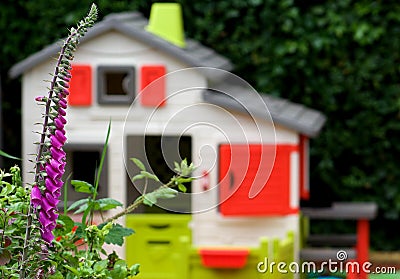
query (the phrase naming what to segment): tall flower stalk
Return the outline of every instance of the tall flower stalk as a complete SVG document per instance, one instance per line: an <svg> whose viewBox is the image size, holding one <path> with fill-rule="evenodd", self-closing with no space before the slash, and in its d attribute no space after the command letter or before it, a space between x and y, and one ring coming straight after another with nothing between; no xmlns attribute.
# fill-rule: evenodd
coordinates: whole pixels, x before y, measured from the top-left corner
<svg viewBox="0 0 400 279"><path fill-rule="evenodd" d="M28 247L31 231L33 214L38 218L40 225L40 233L43 240L50 246L54 238L53 231L56 226L56 221L58 217L57 208L63 184L62 178L66 162L63 146L67 139L64 128L66 122L67 97L69 93L69 82L71 78L71 62L74 57L74 53L81 37L87 32L88 28L92 27L97 19L97 7L93 4L87 16L79 22L77 28L71 28L69 34L60 50L59 55L52 78L47 96L37 97L36 101L45 106L45 110L42 129L41 136L36 157L35 174L34 181L31 191L31 205L29 208L25 239L21 261L20 270L20 278L25 278L24 263L27 259Z"/></svg>

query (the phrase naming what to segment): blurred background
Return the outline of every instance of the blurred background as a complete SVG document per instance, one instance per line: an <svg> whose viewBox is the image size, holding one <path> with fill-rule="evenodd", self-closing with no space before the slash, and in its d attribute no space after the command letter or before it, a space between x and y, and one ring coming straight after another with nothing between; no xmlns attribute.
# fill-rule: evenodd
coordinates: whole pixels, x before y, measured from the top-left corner
<svg viewBox="0 0 400 279"><path fill-rule="evenodd" d="M177 0L182 5L186 35L206 45L230 59L235 66L234 73L245 79L260 93L283 97L321 111L327 116L328 120L320 135L311 141L311 157L310 176L311 198L308 203L314 206L324 206L333 201L375 201L379 207L379 216L371 223L371 246L373 250L386 251L400 251L400 240L397 229L400 218L400 70L400 1L334 0L319 1L271 0ZM67 35L68 29L86 14L93 1L83 0L1 0L0 5L0 149L15 156L21 157L21 86L21 79L9 79L8 72L11 66L35 52ZM137 10L148 18L152 2L172 2L143 0L121 1L95 0L100 12L99 20L110 13ZM346 232L346 223L333 223L315 224L314 230L329 230L332 225ZM1 157L0 168L7 168L19 162Z"/></svg>

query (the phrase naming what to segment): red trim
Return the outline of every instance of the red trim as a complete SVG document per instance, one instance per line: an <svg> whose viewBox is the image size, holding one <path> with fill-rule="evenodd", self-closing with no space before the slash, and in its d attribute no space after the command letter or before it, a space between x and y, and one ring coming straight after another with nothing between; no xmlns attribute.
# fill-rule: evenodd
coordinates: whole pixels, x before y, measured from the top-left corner
<svg viewBox="0 0 400 279"><path fill-rule="evenodd" d="M68 101L69 105L74 106L90 106L92 103L92 73L90 65L82 65L72 64L71 75L72 77L69 84L69 91L70 93L68 97Z"/></svg>
<svg viewBox="0 0 400 279"><path fill-rule="evenodd" d="M299 191L301 200L302 199L307 200L310 198L309 185L309 138L303 135L300 135L300 152L299 156L300 162L299 169L300 167L300 191Z"/></svg>
<svg viewBox="0 0 400 279"><path fill-rule="evenodd" d="M204 191L208 191L210 188L210 181L209 172L205 170L202 171L202 176L200 177L200 181L202 186L202 190Z"/></svg>
<svg viewBox="0 0 400 279"><path fill-rule="evenodd" d="M357 221L357 248L356 246L357 252L357 260L360 265L361 266L368 261L369 261L369 222L370 221L361 219ZM359 277L361 279L367 279L367 274L361 267Z"/></svg>
<svg viewBox="0 0 400 279"><path fill-rule="evenodd" d="M199 249L199 254L200 254L203 266L210 268L243 268L247 262L247 258L250 253L248 249L243 248L237 249L214 249L212 248L206 249L202 248L204 249Z"/></svg>
<svg viewBox="0 0 400 279"><path fill-rule="evenodd" d="M346 276L346 279L357 279L357 270L353 270L353 268L348 268ZM351 259L347 260L347 262L355 263L358 262L354 259ZM361 267L360 269L362 269Z"/></svg>
<svg viewBox="0 0 400 279"><path fill-rule="evenodd" d="M142 66L141 71L141 91L140 96L141 104L144 106L157 107L166 105L166 90L165 79L166 69L164 65L145 65L147 66Z"/></svg>

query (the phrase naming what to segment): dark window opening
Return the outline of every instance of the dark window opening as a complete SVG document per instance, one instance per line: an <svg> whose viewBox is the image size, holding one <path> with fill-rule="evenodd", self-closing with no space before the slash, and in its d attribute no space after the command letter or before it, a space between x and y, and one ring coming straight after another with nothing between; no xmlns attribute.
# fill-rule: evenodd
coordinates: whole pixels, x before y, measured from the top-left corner
<svg viewBox="0 0 400 279"><path fill-rule="evenodd" d="M103 146L99 145L66 145L64 149L66 153L66 161L65 172L63 178L64 183L67 183L67 206L70 206L74 202L83 198L87 198L89 194L76 192L71 184L71 180L79 180L87 182L94 186L95 180L95 176L97 173ZM106 157L101 174L98 187L98 193L97 198L103 198L107 197L107 163ZM62 198L64 195L64 188L62 191ZM63 202L58 206L63 207Z"/></svg>
<svg viewBox="0 0 400 279"><path fill-rule="evenodd" d="M162 183L151 180L148 180L147 189L146 191L149 192L168 182L176 174L174 170L174 162L180 163L185 158L189 164L192 159L191 153L192 145L190 136L128 136L126 145L128 176L129 174L127 189L127 203L130 204L144 191L144 180L138 180L132 183L131 178L139 172L138 168L130 161L130 158L136 158L142 161L148 171L156 175ZM189 212L191 207L191 202L190 195L180 194L176 197L171 199L159 200L159 206L155 205L151 207L145 206L141 207L135 212L148 213L175 213ZM186 183L187 193L191 193L191 183Z"/></svg>
<svg viewBox="0 0 400 279"><path fill-rule="evenodd" d="M135 68L130 66L98 66L98 102L101 104L130 104L134 100L135 92Z"/></svg>
<svg viewBox="0 0 400 279"><path fill-rule="evenodd" d="M124 88L124 82L125 82L128 75L125 73L107 73L105 74L106 84L106 89L105 93L108 95L128 95L128 88Z"/></svg>

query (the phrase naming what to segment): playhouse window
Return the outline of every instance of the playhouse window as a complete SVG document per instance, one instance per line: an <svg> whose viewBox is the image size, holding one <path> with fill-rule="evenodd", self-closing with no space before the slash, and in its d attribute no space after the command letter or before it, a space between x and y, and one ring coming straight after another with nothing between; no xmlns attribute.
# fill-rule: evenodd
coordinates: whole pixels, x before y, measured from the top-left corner
<svg viewBox="0 0 400 279"><path fill-rule="evenodd" d="M99 66L97 71L98 75L98 102L101 104L129 104L133 102L135 94L135 68L131 66Z"/></svg>
<svg viewBox="0 0 400 279"><path fill-rule="evenodd" d="M67 144L64 149L66 153L66 158L67 162L63 179L68 185L67 194L68 206L79 199L86 198L89 194L79 193L75 192L70 182L72 180L79 180L87 182L94 185L94 180L95 174L99 165L103 146L101 145L75 145ZM98 198L103 198L107 197L107 160L105 159L100 177L98 188ZM61 202L59 206L63 206Z"/></svg>
<svg viewBox="0 0 400 279"><path fill-rule="evenodd" d="M176 174L174 171L174 162L179 162L186 158L188 162L191 162L191 136L166 136L150 135L148 136L128 136L126 141L127 163L128 174L130 178L139 172L138 168L131 162L129 158L136 158L142 161L145 165L148 171L157 175L162 183L167 183L172 176ZM191 202L190 195L184 194L180 194L175 198L171 199L159 200L158 206L148 207L148 206L140 208L137 212L153 213L180 212L189 212L191 207ZM144 180L136 180L133 186L130 179L127 179L127 200L128 204L134 201L140 194L144 187ZM159 187L162 184L153 180L148 180L146 193ZM186 183L187 193L191 193L191 183Z"/></svg>

